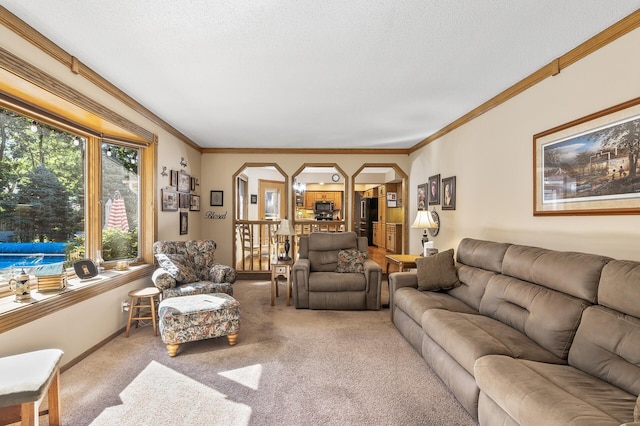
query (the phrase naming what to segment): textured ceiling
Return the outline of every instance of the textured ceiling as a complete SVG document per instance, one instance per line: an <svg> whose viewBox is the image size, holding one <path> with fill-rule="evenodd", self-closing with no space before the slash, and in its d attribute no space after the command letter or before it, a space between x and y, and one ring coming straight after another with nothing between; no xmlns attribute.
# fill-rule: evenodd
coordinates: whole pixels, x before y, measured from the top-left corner
<svg viewBox="0 0 640 426"><path fill-rule="evenodd" d="M201 147L241 148L409 148L639 8L640 0L615 1L607 0L472 0L464 1L420 0L298 0L294 1L272 0L223 1L199 0L0 0L0 4L176 128Z"/></svg>

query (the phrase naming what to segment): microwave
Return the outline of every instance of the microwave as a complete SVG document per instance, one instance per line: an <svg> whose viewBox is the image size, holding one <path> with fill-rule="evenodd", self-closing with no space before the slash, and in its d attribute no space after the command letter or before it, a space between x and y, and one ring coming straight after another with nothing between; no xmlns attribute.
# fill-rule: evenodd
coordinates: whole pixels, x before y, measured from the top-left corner
<svg viewBox="0 0 640 426"><path fill-rule="evenodd" d="M314 209L314 213L333 213L334 207L334 203L331 201L315 201Z"/></svg>

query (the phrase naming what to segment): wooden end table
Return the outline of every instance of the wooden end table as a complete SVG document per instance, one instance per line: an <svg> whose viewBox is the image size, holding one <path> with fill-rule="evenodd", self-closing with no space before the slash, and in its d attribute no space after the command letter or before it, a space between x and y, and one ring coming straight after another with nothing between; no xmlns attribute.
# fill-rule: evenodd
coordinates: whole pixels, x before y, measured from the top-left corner
<svg viewBox="0 0 640 426"><path fill-rule="evenodd" d="M386 262L386 273L389 274L389 267L391 263L397 266L399 270L399 272L403 272L405 268L415 268L416 266L415 260L421 256L418 254L414 255L410 254L393 254L385 256Z"/></svg>
<svg viewBox="0 0 640 426"><path fill-rule="evenodd" d="M294 260L279 260L276 262L271 264L271 306L274 306L275 302L275 297L279 296L278 283L278 278L282 276L286 278L287 286L287 291L286 306L290 306L291 286L291 268Z"/></svg>

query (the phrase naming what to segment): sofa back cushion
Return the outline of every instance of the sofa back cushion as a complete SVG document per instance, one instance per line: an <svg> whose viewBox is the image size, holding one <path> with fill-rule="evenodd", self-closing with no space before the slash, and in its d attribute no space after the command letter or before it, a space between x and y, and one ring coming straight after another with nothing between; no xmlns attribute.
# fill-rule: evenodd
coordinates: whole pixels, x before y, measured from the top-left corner
<svg viewBox="0 0 640 426"><path fill-rule="evenodd" d="M566 359L583 311L591 304L583 300L545 287L504 275L498 274L490 278L480 304L480 313L504 323L526 335L541 346L562 359Z"/></svg>
<svg viewBox="0 0 640 426"><path fill-rule="evenodd" d="M603 269L598 292L599 306L590 307L584 312L569 354L568 363L573 366L635 395L640 395L640 262L612 260Z"/></svg>
<svg viewBox="0 0 640 426"><path fill-rule="evenodd" d="M457 262L469 266L480 268L485 270L499 273L502 272L502 263L506 252L510 245L507 243L501 243L465 238L459 244L457 251Z"/></svg>
<svg viewBox="0 0 640 426"><path fill-rule="evenodd" d="M310 270L314 272L335 272L338 265L338 254L341 249L358 249L359 247L357 236L355 232L344 232L332 233L312 232L308 238L308 258L310 262Z"/></svg>
<svg viewBox="0 0 640 426"><path fill-rule="evenodd" d="M210 269L216 264L214 254L218 244L213 240L188 240L184 241L155 241L152 247L154 255L160 254L171 255L180 255L184 256L192 267L192 271L196 276L195 280L207 280L211 277L209 275ZM185 281L189 283L194 281Z"/></svg>
<svg viewBox="0 0 640 426"><path fill-rule="evenodd" d="M469 238L465 238L460 243L456 252L457 263L456 265L458 278L460 285L448 291L448 294L462 301L477 310L479 309L480 302L488 282L491 277L502 270L502 262L505 253L510 244L479 240Z"/></svg>
<svg viewBox="0 0 640 426"><path fill-rule="evenodd" d="M598 286L602 269L611 259L606 257L583 253L554 251L541 248L518 245L511 245L504 256L502 273L515 278L544 286L585 300L591 303L596 303Z"/></svg>

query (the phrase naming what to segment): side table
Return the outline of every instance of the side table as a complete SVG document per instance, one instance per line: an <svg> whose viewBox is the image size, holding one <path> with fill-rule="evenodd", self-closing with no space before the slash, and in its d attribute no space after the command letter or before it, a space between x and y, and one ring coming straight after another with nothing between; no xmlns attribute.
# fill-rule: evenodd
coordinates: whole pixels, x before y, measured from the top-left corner
<svg viewBox="0 0 640 426"><path fill-rule="evenodd" d="M418 254L414 255L408 254L394 254L390 255L385 255L386 263L386 273L389 274L389 268L390 264L395 264L398 268L399 272L403 272L405 268L415 268L416 266L415 260L422 256Z"/></svg>
<svg viewBox="0 0 640 426"><path fill-rule="evenodd" d="M293 262L292 260L279 260L276 262L271 264L271 306L274 306L275 302L275 297L278 296L278 277L282 276L286 279L287 287L287 291L286 306L290 306L291 284L291 269Z"/></svg>

